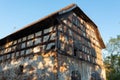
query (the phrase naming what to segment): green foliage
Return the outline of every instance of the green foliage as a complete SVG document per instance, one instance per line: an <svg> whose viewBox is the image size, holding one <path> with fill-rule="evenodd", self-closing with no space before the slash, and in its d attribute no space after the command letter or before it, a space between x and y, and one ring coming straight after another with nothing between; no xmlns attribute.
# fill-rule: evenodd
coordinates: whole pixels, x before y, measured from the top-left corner
<svg viewBox="0 0 120 80"><path fill-rule="evenodd" d="M104 61L105 66L106 70L106 74L107 80L119 80L120 78L120 37L116 37L118 38L111 38L107 44L106 48L107 54L107 56L105 56Z"/></svg>

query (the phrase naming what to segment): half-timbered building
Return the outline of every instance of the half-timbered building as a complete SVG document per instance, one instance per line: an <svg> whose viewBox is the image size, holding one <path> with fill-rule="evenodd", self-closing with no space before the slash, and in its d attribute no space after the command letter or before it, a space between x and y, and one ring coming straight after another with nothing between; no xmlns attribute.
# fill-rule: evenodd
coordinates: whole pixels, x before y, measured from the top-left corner
<svg viewBox="0 0 120 80"><path fill-rule="evenodd" d="M105 46L100 34L96 25L76 4L72 4L68 6L43 18L37 21L32 23L17 31L1 39L0 40L0 80L100 80L104 79L105 80L105 69L103 63L102 54L101 50L106 47Z"/></svg>

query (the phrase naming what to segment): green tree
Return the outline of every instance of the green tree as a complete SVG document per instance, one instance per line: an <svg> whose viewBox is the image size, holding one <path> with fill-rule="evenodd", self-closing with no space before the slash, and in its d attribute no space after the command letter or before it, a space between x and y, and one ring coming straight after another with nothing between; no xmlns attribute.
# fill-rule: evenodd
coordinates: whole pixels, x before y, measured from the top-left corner
<svg viewBox="0 0 120 80"><path fill-rule="evenodd" d="M116 37L118 38L111 38L107 44L106 46L105 53L107 54L104 58L104 62L106 70L106 76L108 80L120 80L120 36Z"/></svg>

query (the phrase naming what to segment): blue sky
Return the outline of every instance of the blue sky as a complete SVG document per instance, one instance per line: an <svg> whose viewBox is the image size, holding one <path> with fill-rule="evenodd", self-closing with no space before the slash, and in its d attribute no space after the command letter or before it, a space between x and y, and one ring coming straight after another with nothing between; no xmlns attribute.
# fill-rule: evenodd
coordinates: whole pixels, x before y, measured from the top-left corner
<svg viewBox="0 0 120 80"><path fill-rule="evenodd" d="M43 17L48 15L49 14L58 10L72 3L76 3L85 13L89 18L93 20L98 27L102 37L105 43L109 41L108 40L112 37L115 37L120 34L120 0L114 0L116 1L110 0L0 0L0 38L2 38L12 33L21 28L22 28L27 25Z"/></svg>

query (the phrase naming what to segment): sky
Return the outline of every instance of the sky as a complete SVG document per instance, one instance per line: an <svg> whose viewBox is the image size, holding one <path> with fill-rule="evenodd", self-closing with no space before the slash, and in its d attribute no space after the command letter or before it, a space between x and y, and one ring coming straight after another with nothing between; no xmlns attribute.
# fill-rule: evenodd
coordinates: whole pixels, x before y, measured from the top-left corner
<svg viewBox="0 0 120 80"><path fill-rule="evenodd" d="M3 38L8 35L16 31L33 22L38 20L39 19L44 17L62 8L63 8L68 5L73 3L77 4L90 19L97 25L103 40L105 43L106 44L112 36L113 38L116 37L118 35L120 35L120 0L85 0L0 0L0 39Z"/></svg>

